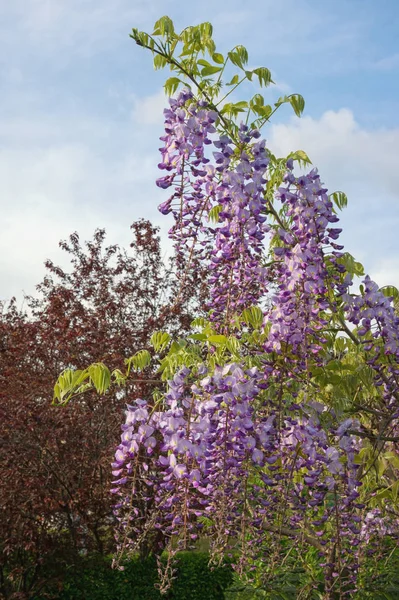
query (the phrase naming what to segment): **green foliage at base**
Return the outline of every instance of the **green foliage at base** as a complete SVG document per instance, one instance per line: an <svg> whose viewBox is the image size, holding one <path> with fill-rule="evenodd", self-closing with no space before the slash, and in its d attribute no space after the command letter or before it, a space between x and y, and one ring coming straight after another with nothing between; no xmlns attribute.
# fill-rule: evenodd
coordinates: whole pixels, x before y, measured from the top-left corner
<svg viewBox="0 0 399 600"><path fill-rule="evenodd" d="M260 564L256 579L251 582L246 581L233 574L233 582L225 593L224 600L326 600L324 571L317 563L316 556L313 549L303 554L293 548L287 560L279 562L271 559L269 564L264 563ZM370 546L362 560L362 573L359 578L357 591L350 592L350 600L399 600L399 548L396 541L384 538L378 548ZM337 600L341 598L338 587L329 597Z"/></svg>
<svg viewBox="0 0 399 600"><path fill-rule="evenodd" d="M156 559L152 557L145 560L135 559L127 564L124 571L112 569L110 560L98 559L82 559L81 563L68 569L63 584L63 589L59 592L45 592L31 600L43 600L49 598L56 600L207 600L224 600L224 592L232 582L232 570L227 566L219 567L212 569L208 566L209 554L201 552L183 552L178 554L176 578L171 589L163 596L155 586L157 582L157 568Z"/></svg>
<svg viewBox="0 0 399 600"><path fill-rule="evenodd" d="M64 562L63 568L65 575L61 584L58 578L62 562L57 560L57 565L43 565L42 575L47 574L47 583L39 594L30 596L28 600L260 600L323 600L325 592L322 569L317 565L311 550L301 556L293 549L286 563L271 560L269 564L261 563L257 578L251 583L239 578L228 565L212 569L208 565L209 553L200 551L179 553L175 580L171 589L163 596L156 587L158 579L156 559L152 557L144 560L137 558L126 564L123 572L111 568L111 559L98 556L82 558L72 566L72 561ZM353 600L397 600L399 596L399 549L395 543L386 539L384 545L384 557L380 552L365 557L358 592L352 595Z"/></svg>

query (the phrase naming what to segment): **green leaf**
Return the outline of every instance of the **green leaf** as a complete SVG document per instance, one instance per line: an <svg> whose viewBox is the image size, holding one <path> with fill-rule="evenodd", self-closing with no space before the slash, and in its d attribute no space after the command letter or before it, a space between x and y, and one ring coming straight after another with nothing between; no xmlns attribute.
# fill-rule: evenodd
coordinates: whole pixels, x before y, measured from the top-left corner
<svg viewBox="0 0 399 600"><path fill-rule="evenodd" d="M164 85L165 92L168 96L172 96L176 91L177 90L180 83L184 83L178 78L176 77L172 77L167 79Z"/></svg>
<svg viewBox="0 0 399 600"><path fill-rule="evenodd" d="M103 394L109 389L111 381L111 375L108 367L102 363L94 363L88 367L88 372L90 379L96 390L98 394Z"/></svg>
<svg viewBox="0 0 399 600"><path fill-rule="evenodd" d="M196 63L202 66L207 67L211 66L211 65L207 60L203 59L199 59Z"/></svg>
<svg viewBox="0 0 399 600"><path fill-rule="evenodd" d="M300 117L302 114L304 110L305 106L305 102L303 97L299 94L294 94L290 96L290 102L293 109L296 115L296 116Z"/></svg>
<svg viewBox="0 0 399 600"><path fill-rule="evenodd" d="M264 67L263 67L258 68L253 70L253 74L257 75L259 82L260 86L262 87L266 87L271 84L269 83L274 83L271 77L271 73L270 70Z"/></svg>
<svg viewBox="0 0 399 600"><path fill-rule="evenodd" d="M195 26L186 27L180 34L180 40L184 43L183 50L180 54L180 57L185 56L191 56L195 53L207 51L211 56L215 53L215 44L212 38L213 29L211 23L205 22Z"/></svg>
<svg viewBox="0 0 399 600"><path fill-rule="evenodd" d="M170 340L171 339L169 334L165 332L154 332L152 336L151 337L150 342L154 348L156 352L159 352L165 349Z"/></svg>
<svg viewBox="0 0 399 600"><path fill-rule="evenodd" d="M125 360L125 364L128 366L127 374L128 376L132 367L137 371L143 370L149 365L151 361L151 357L150 353L146 350L141 350L137 352L131 357Z"/></svg>
<svg viewBox="0 0 399 600"><path fill-rule="evenodd" d="M398 455L394 452L387 452L384 456L385 459L397 469L399 469L399 455ZM399 479L398 482L399 484Z"/></svg>
<svg viewBox="0 0 399 600"><path fill-rule="evenodd" d="M167 59L164 56L157 54L154 57L153 62L155 70L158 70L164 68L168 63Z"/></svg>
<svg viewBox="0 0 399 600"><path fill-rule="evenodd" d="M227 103L223 105L224 106L220 109L220 113L223 114L227 114L232 116L234 114L233 111L233 104L231 103Z"/></svg>
<svg viewBox="0 0 399 600"><path fill-rule="evenodd" d="M348 201L347 197L345 193L341 191L337 191L329 195L330 200L341 210L346 207L347 207Z"/></svg>
<svg viewBox="0 0 399 600"><path fill-rule="evenodd" d="M244 310L241 316L247 325L251 325L255 329L259 329L262 325L264 316L262 310L258 307L254 306Z"/></svg>
<svg viewBox="0 0 399 600"><path fill-rule="evenodd" d="M192 321L191 325L193 328L198 327L204 328L208 326L209 322L205 319L202 317L198 317Z"/></svg>
<svg viewBox="0 0 399 600"><path fill-rule="evenodd" d="M384 489L383 491L379 492L376 493L373 499L375 503L379 502L379 501L390 497L391 495L391 491L388 489Z"/></svg>
<svg viewBox="0 0 399 600"><path fill-rule="evenodd" d="M228 52L228 57L232 63L242 69L244 69L244 65L246 65L248 61L248 53L245 47L241 45L237 45L232 51Z"/></svg>
<svg viewBox="0 0 399 600"><path fill-rule="evenodd" d="M298 150L290 153L287 158L292 158L293 160L298 162L301 167L303 167L307 165L308 164L312 164L311 161L306 153L302 150Z"/></svg>
<svg viewBox="0 0 399 600"><path fill-rule="evenodd" d="M264 105L264 97L260 94L255 94L252 98L249 103L250 108L253 109L253 107L263 107Z"/></svg>
<svg viewBox="0 0 399 600"><path fill-rule="evenodd" d="M86 380L89 376L88 369L82 370L66 369L60 374L54 387L53 403L57 400L61 405L67 403L72 396L74 394L81 390L83 386L87 387ZM90 383L87 385L90 387Z"/></svg>
<svg viewBox="0 0 399 600"><path fill-rule="evenodd" d="M290 103L295 113L298 117L301 116L305 106L304 100L302 96L298 94L291 94L293 95L280 97L275 104L276 108L285 103Z"/></svg>
<svg viewBox="0 0 399 600"><path fill-rule="evenodd" d="M213 66L209 65L210 66L205 66L201 71L201 75L204 77L210 75L212 75L221 71L222 69L222 67Z"/></svg>
<svg viewBox="0 0 399 600"><path fill-rule="evenodd" d="M380 288L380 290L384 295L386 297L393 298L393 300L397 300L399 297L399 291L395 286L391 285L387 285Z"/></svg>
<svg viewBox="0 0 399 600"><path fill-rule="evenodd" d="M273 111L272 107L269 105L262 106L256 105L253 109L256 114L257 114L264 119L268 119L272 113Z"/></svg>
<svg viewBox="0 0 399 600"><path fill-rule="evenodd" d="M197 26L197 28L200 33L201 39L205 40L205 41L209 40L212 36L213 32L213 27L211 23L209 22L203 22Z"/></svg>
<svg viewBox="0 0 399 600"><path fill-rule="evenodd" d="M207 339L207 335L203 333L194 333L196 334L192 334L188 337L191 339L201 341L206 341Z"/></svg>
<svg viewBox="0 0 399 600"><path fill-rule="evenodd" d="M209 221L214 223L218 223L219 219L219 215L221 211L222 213L223 207L222 205L216 205L209 211L208 218Z"/></svg>
<svg viewBox="0 0 399 600"><path fill-rule="evenodd" d="M337 259L337 264L342 264L350 275L363 276L364 274L364 268L362 264L354 259L354 257L350 253L346 252L342 256Z"/></svg>
<svg viewBox="0 0 399 600"><path fill-rule="evenodd" d="M233 104L234 107L241 110L241 109L245 109L248 108L248 102L244 101L240 101L238 102Z"/></svg>
<svg viewBox="0 0 399 600"><path fill-rule="evenodd" d="M226 103L222 108L220 112L223 114L227 114L234 117L243 112L248 108L248 103L244 101L239 101L241 102L233 103Z"/></svg>
<svg viewBox="0 0 399 600"><path fill-rule="evenodd" d="M144 32L142 32L137 29L133 28L131 33L130 36L138 45L152 49L153 49L155 45L154 41L149 35Z"/></svg>
<svg viewBox="0 0 399 600"><path fill-rule="evenodd" d="M125 373L124 375L120 369L116 369L112 372L112 376L116 384L120 386L125 385L127 379Z"/></svg>
<svg viewBox="0 0 399 600"><path fill-rule="evenodd" d="M216 345L222 344L226 345L227 340L226 336L222 335L212 335L207 338L207 341L212 344L218 344Z"/></svg>
<svg viewBox="0 0 399 600"><path fill-rule="evenodd" d="M227 339L227 343L226 345L228 350L233 354L238 354L241 346L239 340L233 336L231 336Z"/></svg>
<svg viewBox="0 0 399 600"><path fill-rule="evenodd" d="M239 77L237 73L236 75L234 75L230 82L229 82L225 85L229 86L236 85L239 81Z"/></svg>
<svg viewBox="0 0 399 600"><path fill-rule="evenodd" d="M399 491L399 479L398 481L394 482L392 486L392 499L393 497L394 502L397 502Z"/></svg>
<svg viewBox="0 0 399 600"><path fill-rule="evenodd" d="M344 353L347 348L347 339L343 337L337 337L334 343L334 349L337 354L341 354Z"/></svg>
<svg viewBox="0 0 399 600"><path fill-rule="evenodd" d="M219 64L224 64L225 60L223 55L219 53L213 53L212 58L213 61Z"/></svg>
<svg viewBox="0 0 399 600"><path fill-rule="evenodd" d="M213 522L209 517L205 516L200 516L198 519L199 522L203 524L205 529L213 526Z"/></svg>
<svg viewBox="0 0 399 600"><path fill-rule="evenodd" d="M169 37L172 37L175 33L173 22L168 16L164 16L155 22L154 28L153 35L157 35Z"/></svg>

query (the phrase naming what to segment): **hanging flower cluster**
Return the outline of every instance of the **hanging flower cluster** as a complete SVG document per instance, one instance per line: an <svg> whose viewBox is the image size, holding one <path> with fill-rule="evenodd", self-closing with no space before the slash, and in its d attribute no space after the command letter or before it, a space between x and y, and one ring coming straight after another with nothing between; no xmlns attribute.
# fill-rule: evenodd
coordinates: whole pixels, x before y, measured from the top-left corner
<svg viewBox="0 0 399 600"><path fill-rule="evenodd" d="M263 542L271 524L301 535L303 520L311 520L317 529L314 543L325 558L339 539L341 546L341 562L347 556L351 558L360 534L357 499L359 495L355 462L355 438L346 431L355 425L349 420L329 438L320 424L320 416L326 408L318 403L316 411L295 404L296 416L285 416L279 425L281 415L260 401L267 382L259 368L245 369L238 364L228 364L209 374L203 365L195 377L187 368L180 371L169 384L163 411L141 399L128 408L113 466L115 478L113 492L118 498L115 508L115 515L119 523L118 543L120 551L134 550L158 532L160 550L176 538L178 547L188 547L200 534L206 521L211 521L205 533L211 541L215 555L226 553L232 540L240 546L242 557L239 567L244 569L254 552ZM253 486L250 481L256 471L262 485ZM339 516L339 531L337 531L337 509Z"/></svg>
<svg viewBox="0 0 399 600"><path fill-rule="evenodd" d="M282 344L289 347L295 352L306 356L308 352L317 353L324 339L320 332L327 323L326 310L330 308L329 290L336 288L342 293L348 286L343 286L339 274L342 269L336 262L342 248L336 242L341 230L330 226L338 220L326 190L322 185L316 168L306 175L295 177L293 173L293 163L289 160L285 177L285 185L278 189L276 196L282 203L287 223L286 227L278 229L279 245L273 249L278 261L275 273L278 284L278 293L273 297L274 307L266 316L265 323L270 325L266 349L281 352ZM332 248L327 258L325 250Z"/></svg>
<svg viewBox="0 0 399 600"><path fill-rule="evenodd" d="M398 360L399 356L399 318L392 304L392 298L386 296L367 275L363 282L363 291L361 295L354 296L347 293L342 296L345 301L344 306L348 321L357 326L357 333L367 354L367 361L377 374L376 385L382 386L385 404L390 410L395 409L392 413L392 420L398 419L399 390L398 392L399 376ZM381 355L386 355L387 363L384 369L384 363L381 359Z"/></svg>
<svg viewBox="0 0 399 600"><path fill-rule="evenodd" d="M220 182L216 189L216 198L221 210L219 214L220 227L215 231L215 246L212 251L210 264L211 276L209 280L211 292L211 319L218 321L222 319L228 323L231 316L240 312L247 307L256 304L266 293L267 269L262 264L263 242L265 234L270 228L266 222L265 203L266 170L269 162L266 151L265 140L253 143L260 135L257 130L249 131L245 125L241 125L239 132L239 142L246 146L233 161L232 141L226 136L222 136L214 145L220 150L214 154L217 165L216 169L220 174Z"/></svg>
<svg viewBox="0 0 399 600"><path fill-rule="evenodd" d="M256 384L260 374L255 370L244 371L237 365L230 365L218 370L211 376L202 376L195 385L187 383L191 372L185 369L176 374L165 396L166 410L160 411L150 408L145 401L138 400L136 405L128 408L120 445L116 453L113 466L116 479L114 491L121 498L115 509L121 528L129 538L123 545L129 544L135 547L155 528L161 529L168 538L183 531L182 540L186 546L188 539L195 539L202 525L197 518L217 511L220 501L225 505L224 513L228 512L227 502L231 494L236 493L242 482L243 462L248 460L258 462L263 454L259 447L259 437L254 431L254 424L250 416L253 411L250 403L260 391ZM133 515L130 509L132 496L136 507L138 499L142 497L144 514L139 514L138 508ZM200 371L206 375L204 366Z"/></svg>
<svg viewBox="0 0 399 600"><path fill-rule="evenodd" d="M169 233L175 244L178 254L184 255L188 266L195 256L206 262L210 273L209 282L211 319L217 322L229 321L229 317L257 302L265 294L267 273L262 263L263 240L269 228L266 222L264 193L267 181L265 177L268 161L265 140L253 143L260 135L257 130L249 131L245 125L241 125L238 143L235 148L231 139L226 134L211 140L210 135L216 131L214 126L217 116L215 112L193 101L191 92L183 90L176 99L170 99L170 108L165 110L165 127L166 135L161 138L164 142L160 167L172 173L157 180L157 184L163 188L174 186L174 194L158 208L164 214L173 212L175 223ZM205 221L213 207L217 209L218 226L213 228ZM205 148L209 144L216 149L208 159L205 154Z"/></svg>
<svg viewBox="0 0 399 600"><path fill-rule="evenodd" d="M347 316L348 320L352 323L358 326L357 332L359 336L364 337L371 333L365 341L370 350L373 345L372 340L382 340L384 353L399 358L399 317L396 313L392 305L392 298L388 297L379 289L378 285L367 276L363 281L364 287L364 293L355 297L348 294L345 295Z"/></svg>

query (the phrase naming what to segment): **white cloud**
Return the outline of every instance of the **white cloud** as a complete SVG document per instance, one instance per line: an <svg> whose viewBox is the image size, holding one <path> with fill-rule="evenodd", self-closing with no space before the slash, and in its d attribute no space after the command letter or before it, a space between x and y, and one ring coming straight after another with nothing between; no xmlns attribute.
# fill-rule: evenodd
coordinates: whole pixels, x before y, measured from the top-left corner
<svg viewBox="0 0 399 600"><path fill-rule="evenodd" d="M362 24L362 17L339 19L340 15L322 5L306 0L265 0L261 3L249 0L243 8L242 2L232 0L227 11L224 5L208 0L194 6L189 3L183 5L175 0L114 0L110 1L100 0L13 0L0 6L0 39L4 47L15 48L15 40L21 49L29 46L40 52L57 51L57 61L61 67L71 61L72 56L92 57L98 49L103 52L112 48L117 37L119 45L133 26L149 30L157 18L167 13L176 21L178 28L210 19L218 32L216 38L221 44L228 38L236 43L259 40L263 55L266 48L268 55L288 55L328 51L332 49L349 48L353 51L353 41L358 39Z"/></svg>
<svg viewBox="0 0 399 600"><path fill-rule="evenodd" d="M395 285L399 290L399 258L386 258L388 259L383 259L377 262L373 271L373 277L377 283L381 286L390 285Z"/></svg>
<svg viewBox="0 0 399 600"><path fill-rule="evenodd" d="M399 53L395 53L393 54L385 57L373 63L373 67L379 70L386 71L393 70L399 68Z"/></svg>
<svg viewBox="0 0 399 600"><path fill-rule="evenodd" d="M82 55L89 56L101 46L103 50L112 44L115 32L124 32L126 37L131 28L139 21L150 19L157 15L160 8L159 2L153 0L150 4L142 0L135 0L131 3L124 0L115 0L108 2L97 0L16 0L4 5L2 11L3 23L9 21L13 23L14 29L13 35L22 39L24 45L31 44L43 50L68 48L68 55L59 54L58 58L61 63L76 53ZM13 41L5 26L1 31L1 38L11 45Z"/></svg>
<svg viewBox="0 0 399 600"><path fill-rule="evenodd" d="M133 105L132 117L135 122L139 124L150 125L156 125L162 123L164 119L163 116L163 109L169 105L163 89L158 92L149 96L140 98L135 95L133 99Z"/></svg>
<svg viewBox="0 0 399 600"><path fill-rule="evenodd" d="M347 193L349 201L349 207L341 213L342 238L348 250L364 263L366 270L381 277L385 284L389 275L399 281L399 262L392 258L398 254L397 232L399 225L399 170L397 166L397 149L399 145L399 129L389 129L368 130L359 126L350 110L342 109L338 111L327 111L318 120L308 116L301 119L294 118L287 124L278 124L271 127L268 138L271 149L278 155L283 156L296 149L302 149L306 151L313 162L319 169L321 177L330 191L341 190Z"/></svg>
<svg viewBox="0 0 399 600"><path fill-rule="evenodd" d="M292 89L290 85L286 82L282 80L277 79L274 79L274 83L273 90L286 95L292 93Z"/></svg>
<svg viewBox="0 0 399 600"><path fill-rule="evenodd" d="M358 125L351 111L347 109L336 111L327 111L318 120L308 116L299 119L292 117L290 124L278 124L271 127L269 139L271 147L283 156L293 149L303 148L321 169L323 178L328 178L334 186L338 184L362 187L378 186L379 195L388 193L390 201L398 200L399 190L399 171L397 167L397 150L399 143L399 129L364 130Z"/></svg>
<svg viewBox="0 0 399 600"><path fill-rule="evenodd" d="M348 50L351 50L349 57L355 59L357 43L362 35L367 15L361 15L357 11L355 20L346 12L344 20L337 9L329 7L326 3L306 0L264 0L260 3L249 0L245 4L245 10L242 9L242 1L230 2L228 10L222 9L212 15L212 21L217 27L218 36L223 33L223 28L227 27L230 35L238 36L238 43L251 44L251 48L264 56L272 56L297 57L305 54L309 56L308 68L314 68L316 62L322 60L324 71L326 67L325 57L333 51L338 51L346 56L346 65L348 65ZM345 68L345 64L336 60L328 65L329 71Z"/></svg>
<svg viewBox="0 0 399 600"><path fill-rule="evenodd" d="M47 150L8 151L0 153L0 177L2 185L1 211L3 215L3 229L0 244L0 257L1 298L6 299L13 295L19 296L22 288L28 293L33 292L33 286L38 282L43 270L42 265L44 260L50 256L50 249L56 254L59 239L76 229L77 223L90 223L90 213L84 205L73 204L79 200L75 192L82 184L87 166L87 154L82 147L54 147Z"/></svg>
<svg viewBox="0 0 399 600"><path fill-rule="evenodd" d="M110 242L128 246L130 239L129 226L135 220L142 217L158 222L157 207L161 193L154 185L156 174L156 149L153 155L141 150L133 128L128 122L107 132L108 126L85 117L83 124L78 117L71 136L68 120L63 128L48 120L30 121L29 125L17 120L6 127L0 121L0 130L7 142L0 151L0 180L2 184L0 207L3 218L0 242L0 299L9 299L13 294L20 298L22 290L33 294L34 287L44 275L43 263L48 258L63 262L63 254L58 248L58 242L77 229L82 239L90 239L95 228L106 227ZM111 137L113 142L108 150L107 142Z"/></svg>

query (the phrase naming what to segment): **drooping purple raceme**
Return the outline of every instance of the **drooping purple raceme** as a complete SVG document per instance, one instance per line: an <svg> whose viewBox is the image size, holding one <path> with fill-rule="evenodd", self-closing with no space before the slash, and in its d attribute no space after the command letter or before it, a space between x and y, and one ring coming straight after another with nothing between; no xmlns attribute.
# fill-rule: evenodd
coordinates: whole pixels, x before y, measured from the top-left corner
<svg viewBox="0 0 399 600"><path fill-rule="evenodd" d="M205 218L214 204L214 170L205 154L206 147L212 144L211 137L215 132L216 112L208 109L195 101L190 90L185 89L174 99L169 100L170 108L165 109L165 135L160 138L165 144L160 150L162 159L158 166L169 173L157 180L157 185L164 189L173 188L173 194L158 207L163 215L172 213L175 222L169 231L169 236L174 242L178 273L183 287L185 284L188 270L199 263L210 252L208 231L204 224Z"/></svg>
<svg viewBox="0 0 399 600"><path fill-rule="evenodd" d="M243 569L271 527L282 526L300 532L304 518L316 521L319 548L325 556L337 538L334 532L337 508L340 514L341 534L346 537L342 544L349 556L359 534L356 501L359 495L354 460L354 436L346 434L352 422L329 438L320 424L318 414L298 406L297 416L286 416L279 427L277 413L262 402L262 392L268 384L258 368L246 369L238 364L229 364L208 374L204 366L194 378L188 369L181 370L169 384L162 411L140 399L128 408L113 466L115 478L113 492L118 499L114 509L118 523L118 544L120 552L135 550L158 531L160 550L167 545L189 547L201 533L205 516L208 523L206 534L211 541L214 555L223 555L231 539L240 540L244 558L237 567ZM260 487L251 483L255 470L262 483ZM328 496L330 508L324 505ZM319 404L319 413L326 409Z"/></svg>
<svg viewBox="0 0 399 600"><path fill-rule="evenodd" d="M266 151L265 140L251 142L259 137L259 131L250 131L242 124L239 133L240 142L247 147L232 159L233 153L232 143L227 136L222 136L215 144L220 151L214 154L217 165L216 169L220 174L220 182L216 189L216 199L221 209L219 213L219 226L215 231L215 245L211 253L210 267L211 275L209 282L211 290L210 313L211 319L217 322L224 320L228 324L232 316L241 312L247 307L257 304L267 291L267 270L263 264L264 238L270 226L266 223L265 208L266 171L269 161Z"/></svg>
<svg viewBox="0 0 399 600"><path fill-rule="evenodd" d="M375 373L374 380L376 386L380 388L382 404L385 408L386 414L391 416L384 426L385 430L389 426L391 431L396 435L398 431L397 423L399 416L399 318L395 310L392 297L387 297L374 281L367 275L363 282L362 294L356 295L347 293L343 294L344 308L348 321L357 327L356 333L364 350L365 360Z"/></svg>
<svg viewBox="0 0 399 600"><path fill-rule="evenodd" d="M364 289L364 294L353 297L347 293L344 298L346 302L345 309L347 313L347 317L350 322L358 326L357 332L359 336L363 337L370 333L369 338L364 340L366 345L373 345L373 340L381 339L383 342L383 350L386 355L393 356L399 359L399 317L395 312L392 302L392 298L388 297L379 289L378 285L367 276L363 281Z"/></svg>
<svg viewBox="0 0 399 600"><path fill-rule="evenodd" d="M324 341L321 332L327 323L325 311L330 308L329 291L346 292L347 285L343 285L339 274L343 268L335 262L341 255L339 251L342 247L337 245L336 241L341 230L330 226L338 221L331 202L316 170L297 178L293 173L293 165L291 159L287 164L287 172L284 179L285 184L278 189L276 196L285 210L286 228L279 227L278 234L280 244L273 249L277 260L275 275L279 290L273 299L275 307L266 315L265 322L268 327L268 341L265 349L280 353L284 348L304 356L310 353L318 353ZM325 251L326 247L332 249L328 257Z"/></svg>
<svg viewBox="0 0 399 600"><path fill-rule="evenodd" d="M197 256L207 264L210 274L209 278L211 319L217 323L228 322L233 315L254 304L266 293L267 272L262 263L263 240L269 228L266 223L264 194L267 181L265 177L268 161L264 140L254 142L259 136L258 130L250 131L242 124L239 134L239 145L245 149L240 150L226 134L211 140L211 134L215 133L216 112L194 102L191 92L184 90L165 112L165 135L163 141L161 169L166 169L170 174L157 180L157 184L162 188L175 187L172 196L158 207L164 215L172 211L175 221L168 235L174 240L178 255L184 256L187 265ZM211 208L219 207L217 227L212 228L207 221ZM205 149L212 144L215 149L206 156Z"/></svg>

